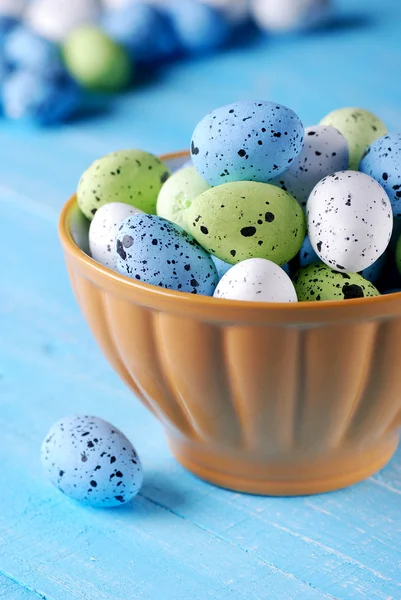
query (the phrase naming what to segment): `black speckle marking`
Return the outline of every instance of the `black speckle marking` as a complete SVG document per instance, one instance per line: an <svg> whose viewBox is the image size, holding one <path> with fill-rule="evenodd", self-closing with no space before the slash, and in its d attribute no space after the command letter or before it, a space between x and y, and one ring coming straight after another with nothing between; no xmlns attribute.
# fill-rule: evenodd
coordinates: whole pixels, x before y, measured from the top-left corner
<svg viewBox="0 0 401 600"><path fill-rule="evenodd" d="M244 149L240 149L238 152L238 155L241 157L245 157L246 155L246 151Z"/></svg>
<svg viewBox="0 0 401 600"><path fill-rule="evenodd" d="M316 246L319 253L320 251L321 253L322 245L322 241L319 241Z"/></svg>
<svg viewBox="0 0 401 600"><path fill-rule="evenodd" d="M256 233L256 227L252 226L246 226L248 227L243 227L240 231L241 235L245 237L251 237L255 235Z"/></svg>
<svg viewBox="0 0 401 600"><path fill-rule="evenodd" d="M266 212L265 215L265 221L270 223L274 221L275 217L273 213L269 212Z"/></svg>
<svg viewBox="0 0 401 600"><path fill-rule="evenodd" d="M127 257L127 255L125 251L122 243L120 239L117 239L117 244L116 249L117 247L117 252L121 259L125 261Z"/></svg>
<svg viewBox="0 0 401 600"><path fill-rule="evenodd" d="M132 236L126 235L123 238L122 243L124 248L128 248L132 246L134 242L134 240Z"/></svg>
<svg viewBox="0 0 401 600"><path fill-rule="evenodd" d="M236 250L232 249L231 251L230 249L230 253L234 258L236 255Z"/></svg>
<svg viewBox="0 0 401 600"><path fill-rule="evenodd" d="M192 139L191 146L191 153L194 155L198 155L199 153L199 148L195 146L193 141Z"/></svg>
<svg viewBox="0 0 401 600"><path fill-rule="evenodd" d="M344 299L363 298L364 297L364 293L362 289L359 285L345 283L342 289L342 290L344 297Z"/></svg>
<svg viewBox="0 0 401 600"><path fill-rule="evenodd" d="M207 227L202 225L200 228L200 230L204 235L208 235L209 233L209 231Z"/></svg>

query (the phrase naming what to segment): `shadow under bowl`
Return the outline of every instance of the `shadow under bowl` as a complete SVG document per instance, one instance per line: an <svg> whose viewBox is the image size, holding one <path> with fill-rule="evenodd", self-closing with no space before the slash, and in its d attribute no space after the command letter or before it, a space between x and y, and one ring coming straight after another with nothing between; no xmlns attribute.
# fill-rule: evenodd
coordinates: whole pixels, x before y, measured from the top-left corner
<svg viewBox="0 0 401 600"><path fill-rule="evenodd" d="M71 283L82 311L99 345L112 366L134 393L164 425L171 450L179 462L194 474L214 484L241 492L272 495L300 495L324 492L344 487L367 478L385 465L396 449L401 418L401 369L399 363L401 344L401 293L384 296L333 302L280 303L256 303L215 299L167 290L137 282L104 267L87 256L88 223L81 215L74 196L66 204L60 216L59 231ZM174 169L188 159L187 152L161 157Z"/></svg>

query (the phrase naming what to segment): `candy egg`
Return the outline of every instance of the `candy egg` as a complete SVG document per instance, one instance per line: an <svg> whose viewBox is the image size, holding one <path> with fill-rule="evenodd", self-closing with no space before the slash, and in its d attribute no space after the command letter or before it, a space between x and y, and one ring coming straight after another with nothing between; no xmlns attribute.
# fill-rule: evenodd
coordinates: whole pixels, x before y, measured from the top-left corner
<svg viewBox="0 0 401 600"><path fill-rule="evenodd" d="M212 295L218 282L218 274L211 258L192 236L176 225L158 216L150 215L134 215L126 219L120 227L116 239L117 267L118 272L140 281L169 289L195 294Z"/></svg>
<svg viewBox="0 0 401 600"><path fill-rule="evenodd" d="M181 169L175 172L163 185L158 195L156 211L158 215L177 224L185 229L185 220L183 217L183 211L187 209L195 198L202 193L211 187L204 181L193 166L190 167Z"/></svg>
<svg viewBox="0 0 401 600"><path fill-rule="evenodd" d="M347 300L349 299L380 295L378 291L372 284L357 273L338 272L321 263L315 263L299 270L293 279L293 281L299 302L311 301Z"/></svg>
<svg viewBox="0 0 401 600"><path fill-rule="evenodd" d="M83 25L94 23L100 15L100 4L98 0L36 0L32 2L29 2L25 17L27 23L35 32L44 37L55 42L60 42L64 40L70 32Z"/></svg>
<svg viewBox="0 0 401 600"><path fill-rule="evenodd" d="M6 62L14 68L25 68L39 73L41 78L45 72L46 78L63 75L65 69L60 56L60 52L58 46L52 42L40 36L21 25L12 30L8 35L4 44L3 51Z"/></svg>
<svg viewBox="0 0 401 600"><path fill-rule="evenodd" d="M360 164L360 171L369 175L379 182L387 193L391 201L394 218L401 219L401 133L393 133L384 136L373 143L367 150Z"/></svg>
<svg viewBox="0 0 401 600"><path fill-rule="evenodd" d="M262 29L271 32L285 33L308 29L310 29L327 22L331 14L331 0L251 0L251 10L256 24Z"/></svg>
<svg viewBox="0 0 401 600"><path fill-rule="evenodd" d="M195 199L184 215L188 230L210 253L227 262L233 264L249 258L266 258L280 265L285 264L297 254L305 237L305 219L301 208L295 199L286 192L272 185L254 182L234 182L221 185L206 191Z"/></svg>
<svg viewBox="0 0 401 600"><path fill-rule="evenodd" d="M63 55L66 66L71 75L85 88L103 91L118 91L128 86L131 80L133 72L133 66L126 51L105 34L96 26L81 26L68 35L63 46Z"/></svg>
<svg viewBox="0 0 401 600"><path fill-rule="evenodd" d="M251 181L266 182L283 172L293 161L302 149L304 133L303 125L297 115L291 110L283 106L269 102L242 102L218 108L204 117L196 127L191 142L191 153L194 166L204 179L212 186L235 181Z"/></svg>
<svg viewBox="0 0 401 600"><path fill-rule="evenodd" d="M401 236L400 236L397 243L396 248L395 259L396 257L396 265L399 272L401 275Z"/></svg>
<svg viewBox="0 0 401 600"><path fill-rule="evenodd" d="M216 268L218 275L219 279L221 279L229 269L231 269L232 265L224 261L223 261L215 256L211 255L212 260Z"/></svg>
<svg viewBox="0 0 401 600"><path fill-rule="evenodd" d="M0 16L16 18L20 17L27 5L29 0L0 0Z"/></svg>
<svg viewBox="0 0 401 600"><path fill-rule="evenodd" d="M148 213L155 213L157 197L162 185L170 175L170 171L162 161L152 154L138 150L124 150L109 154L95 161L84 173L79 182L77 190L77 200L81 210L90 221L98 209L105 204L111 202L122 202L128 204Z"/></svg>
<svg viewBox="0 0 401 600"><path fill-rule="evenodd" d="M249 15L249 5L248 0L200 0L200 1L213 7L221 11L225 18L229 20L232 24L237 25L241 24L248 19Z"/></svg>
<svg viewBox="0 0 401 600"><path fill-rule="evenodd" d="M260 258L255 258L242 261L231 268L221 279L214 293L214 297L227 299L264 302L297 302L297 297L293 283L283 269L274 263L268 260Z"/></svg>
<svg viewBox="0 0 401 600"><path fill-rule="evenodd" d="M307 206L308 231L312 247L323 262L339 271L359 272L373 264L385 251L390 241L393 225L391 205L387 195L381 186L372 178L362 173L353 171L342 171L328 176L316 185L309 198Z"/></svg>
<svg viewBox="0 0 401 600"><path fill-rule="evenodd" d="M370 144L388 132L387 128L381 120L370 112L366 110L357 108L342 108L333 111L324 117L320 123L322 125L331 126L339 130L346 139L348 143L350 156L349 169L358 170L362 156Z"/></svg>
<svg viewBox="0 0 401 600"><path fill-rule="evenodd" d="M313 248L307 235L303 243L299 253L299 263L300 267L305 267L314 263L320 262L319 257ZM386 261L386 253L384 253L370 266L360 272L363 277L374 284L378 281L383 271Z"/></svg>
<svg viewBox="0 0 401 600"><path fill-rule="evenodd" d="M297 199L301 206L306 207L306 203L310 193L315 185L325 176L334 172L347 169L349 162L349 153L347 141L341 133L332 127L318 126L306 128L303 148L300 153L291 164L288 169L279 176L269 182L287 191Z"/></svg>
<svg viewBox="0 0 401 600"><path fill-rule="evenodd" d="M52 426L42 445L41 454L42 464L46 474L51 483L69 497L94 507L109 507L118 506L129 501L136 496L142 486L143 476L141 462L132 444L120 431L109 423L93 416L71 416L63 418Z"/></svg>
<svg viewBox="0 0 401 600"><path fill-rule="evenodd" d="M224 15L212 6L204 3L185 0L170 0L165 7L180 45L186 52L195 54L208 52L216 49L222 46L227 40L231 30L228 22Z"/></svg>
<svg viewBox="0 0 401 600"><path fill-rule="evenodd" d="M168 17L160 10L148 3L134 2L134 3L118 6L106 12L102 17L101 24L104 32L117 42L124 46L137 63L149 63L167 57L176 52L178 45L175 33Z"/></svg>
<svg viewBox="0 0 401 600"><path fill-rule="evenodd" d="M3 82L1 93L4 114L9 118L23 120L42 125L52 125L66 120L76 112L81 102L81 94L76 84L68 76L60 77L48 77L30 70L20 69L8 75Z"/></svg>
<svg viewBox="0 0 401 600"><path fill-rule="evenodd" d="M114 202L103 205L97 212L90 224L89 237L90 252L93 259L111 269L116 269L115 246L115 241L118 230L123 221L128 217L135 214L143 214L142 211L124 203Z"/></svg>

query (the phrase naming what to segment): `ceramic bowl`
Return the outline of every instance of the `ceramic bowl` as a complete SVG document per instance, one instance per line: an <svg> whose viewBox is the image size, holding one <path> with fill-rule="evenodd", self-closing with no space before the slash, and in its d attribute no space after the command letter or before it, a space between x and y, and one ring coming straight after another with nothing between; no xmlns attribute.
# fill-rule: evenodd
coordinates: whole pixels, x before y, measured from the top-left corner
<svg viewBox="0 0 401 600"><path fill-rule="evenodd" d="M134 393L164 425L171 450L179 462L196 475L217 485L243 492L274 495L312 494L344 487L368 477L386 464L396 449L401 418L401 293L378 297L333 302L288 304L252 303L222 300L176 292L140 283L111 271L92 260L88 254L88 222L80 214L74 197L67 202L60 217L59 230L70 278L77 300L98 343L113 367ZM188 154L162 156L174 169L187 160Z"/></svg>

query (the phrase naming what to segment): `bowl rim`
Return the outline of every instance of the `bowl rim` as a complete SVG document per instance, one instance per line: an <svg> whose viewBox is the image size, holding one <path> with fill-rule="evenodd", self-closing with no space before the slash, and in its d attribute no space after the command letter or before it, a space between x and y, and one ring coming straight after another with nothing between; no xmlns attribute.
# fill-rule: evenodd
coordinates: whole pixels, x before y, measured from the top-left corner
<svg viewBox="0 0 401 600"><path fill-rule="evenodd" d="M67 258L72 259L75 267L79 266L82 273L89 279L96 279L96 283L101 287L107 282L116 289L116 284L121 292L125 291L124 296L132 294L141 297L135 299L141 304L147 305L148 301L142 302L145 297L155 300L151 304L159 305L167 300L172 301L188 311L195 310L221 314L221 320L226 321L239 312L244 316L239 320L256 321L252 316L271 313L270 317L279 317L278 321L290 323L347 320L366 320L366 318L381 318L401 315L401 292L370 297L342 300L325 301L319 302L309 301L292 303L266 302L257 302L223 299L171 290L137 281L113 271L97 262L88 255L77 245L72 236L70 226L70 218L77 205L76 193L64 205L61 211L58 224L59 236ZM160 159L166 161L190 157L188 150L160 155ZM334 308L337 318L329 318Z"/></svg>

